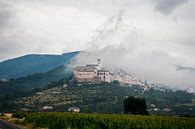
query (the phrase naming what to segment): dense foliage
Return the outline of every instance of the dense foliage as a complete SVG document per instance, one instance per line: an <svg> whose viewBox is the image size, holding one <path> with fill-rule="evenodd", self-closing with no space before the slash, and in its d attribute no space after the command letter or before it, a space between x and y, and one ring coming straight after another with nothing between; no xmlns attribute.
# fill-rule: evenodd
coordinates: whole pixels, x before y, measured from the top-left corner
<svg viewBox="0 0 195 129"><path fill-rule="evenodd" d="M27 113L23 112L17 112L13 114L12 113L12 117L18 118L22 119L22 118L26 117Z"/></svg>
<svg viewBox="0 0 195 129"><path fill-rule="evenodd" d="M73 129L195 129L195 119L193 118L170 117L160 116L140 116L120 115L115 115L85 114L65 113L55 112L52 112L48 113L35 113L27 114L25 121L35 124L36 126L43 127L51 129L68 129L66 128Z"/></svg>
<svg viewBox="0 0 195 129"><path fill-rule="evenodd" d="M123 102L124 108L124 113L127 114L137 114L146 115L148 114L147 109L146 102L144 98L134 97L135 96L130 96L126 98L125 98Z"/></svg>

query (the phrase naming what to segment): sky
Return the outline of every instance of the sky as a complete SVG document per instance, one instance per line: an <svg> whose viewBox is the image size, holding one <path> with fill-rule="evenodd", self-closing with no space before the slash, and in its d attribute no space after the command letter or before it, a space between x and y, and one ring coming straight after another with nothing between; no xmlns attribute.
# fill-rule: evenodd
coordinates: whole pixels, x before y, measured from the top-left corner
<svg viewBox="0 0 195 129"><path fill-rule="evenodd" d="M2 61L27 54L36 53L60 54L72 51L86 51L91 54L80 54L77 62L81 63L94 62L96 58L102 58L103 62L106 67L119 67L124 69L130 73L146 80L164 83L176 87L195 87L195 27L195 0L54 0L7 0L5 1L0 1L0 61Z"/></svg>

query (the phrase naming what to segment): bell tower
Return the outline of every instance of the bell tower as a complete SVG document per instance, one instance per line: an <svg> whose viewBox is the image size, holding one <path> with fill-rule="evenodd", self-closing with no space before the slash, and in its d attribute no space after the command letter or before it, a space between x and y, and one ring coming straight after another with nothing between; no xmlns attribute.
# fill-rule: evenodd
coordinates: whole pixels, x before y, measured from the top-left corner
<svg viewBox="0 0 195 129"><path fill-rule="evenodd" d="M102 66L101 59L97 59L97 66L98 64L97 69L100 70L101 70Z"/></svg>

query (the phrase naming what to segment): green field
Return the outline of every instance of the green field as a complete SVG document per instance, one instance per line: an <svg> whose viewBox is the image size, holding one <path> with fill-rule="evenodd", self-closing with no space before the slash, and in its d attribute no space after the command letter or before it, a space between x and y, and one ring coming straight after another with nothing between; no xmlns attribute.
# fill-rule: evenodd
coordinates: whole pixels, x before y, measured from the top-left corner
<svg viewBox="0 0 195 129"><path fill-rule="evenodd" d="M25 120L27 123L31 123L36 126L45 128L54 129L195 129L195 118L172 117L170 116L141 116L135 115L137 116L127 115L105 114L88 114L74 113L52 112L41 112L39 113L30 113L25 115ZM17 113L15 116L21 117Z"/></svg>

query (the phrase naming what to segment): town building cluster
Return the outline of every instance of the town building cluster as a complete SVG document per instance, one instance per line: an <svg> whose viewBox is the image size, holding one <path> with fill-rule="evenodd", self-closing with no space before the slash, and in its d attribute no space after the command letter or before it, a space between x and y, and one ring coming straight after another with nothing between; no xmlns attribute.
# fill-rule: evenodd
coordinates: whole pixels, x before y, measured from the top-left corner
<svg viewBox="0 0 195 129"><path fill-rule="evenodd" d="M88 64L84 66L76 66L76 68L74 70L74 76L77 81L82 82L95 82L93 83L98 82L96 83L101 82L107 82L109 83L113 81L113 79L111 73L107 70L103 68L101 63L101 59L97 59L97 64Z"/></svg>

